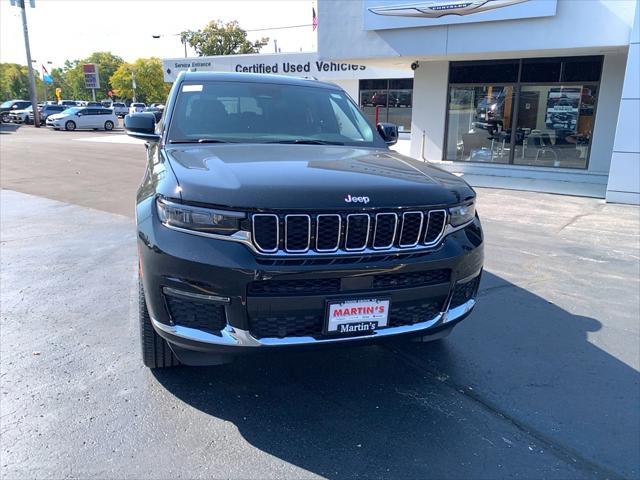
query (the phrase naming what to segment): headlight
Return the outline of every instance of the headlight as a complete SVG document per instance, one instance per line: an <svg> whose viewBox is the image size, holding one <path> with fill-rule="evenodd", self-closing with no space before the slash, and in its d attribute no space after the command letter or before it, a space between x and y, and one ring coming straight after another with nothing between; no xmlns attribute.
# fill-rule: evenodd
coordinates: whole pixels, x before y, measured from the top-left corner
<svg viewBox="0 0 640 480"><path fill-rule="evenodd" d="M470 222L474 219L475 215L475 204L473 201L472 203L460 206L449 208L449 221L452 226L456 227Z"/></svg>
<svg viewBox="0 0 640 480"><path fill-rule="evenodd" d="M240 221L246 217L244 213L238 212L224 211L192 206L171 202L164 199L158 198L156 203L159 217L162 223L170 227L174 227L192 230L199 232L226 235L230 235L240 230Z"/></svg>

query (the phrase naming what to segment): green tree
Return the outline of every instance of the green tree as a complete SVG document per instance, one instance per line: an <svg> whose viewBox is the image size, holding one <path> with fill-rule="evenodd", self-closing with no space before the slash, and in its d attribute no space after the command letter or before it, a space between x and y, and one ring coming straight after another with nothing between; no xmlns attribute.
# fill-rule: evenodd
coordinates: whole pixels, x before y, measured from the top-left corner
<svg viewBox="0 0 640 480"><path fill-rule="evenodd" d="M137 101L148 103L162 103L166 101L170 88L170 84L164 82L163 75L162 61L159 58L154 57L150 58L141 58L136 60L133 64L129 63L124 63L114 72L109 81L113 88L114 95L120 99L133 99L133 86L132 77L135 73L135 79L136 87L135 96Z"/></svg>
<svg viewBox="0 0 640 480"><path fill-rule="evenodd" d="M122 58L109 52L94 52L86 58L72 61L67 60L64 65L63 69L54 74L54 83L53 88L58 87L62 89L62 97L71 99L88 100L92 98L91 90L85 88L84 80L83 65L89 63L97 64L100 81L100 89L96 89L96 99L100 100L106 98L109 90L113 90L109 79L124 62Z"/></svg>
<svg viewBox="0 0 640 480"><path fill-rule="evenodd" d="M269 39L265 38L252 42L248 40L246 31L241 28L237 21L233 21L225 23L220 20L210 21L202 30L190 30L181 32L180 36L182 43L186 42L193 48L194 48L199 56L227 55L236 54L258 53L262 47L268 43Z"/></svg>
<svg viewBox="0 0 640 480"><path fill-rule="evenodd" d="M29 91L28 70L27 66L11 63L0 63L0 99L3 101L13 99L23 99L27 100L30 98ZM38 100L44 100L44 87L36 69L35 73L36 93Z"/></svg>

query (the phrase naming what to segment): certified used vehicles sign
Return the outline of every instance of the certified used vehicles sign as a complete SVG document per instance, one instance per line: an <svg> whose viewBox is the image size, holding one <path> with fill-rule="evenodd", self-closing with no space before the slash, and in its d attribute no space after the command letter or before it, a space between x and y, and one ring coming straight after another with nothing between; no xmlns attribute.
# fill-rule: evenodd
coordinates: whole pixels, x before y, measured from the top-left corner
<svg viewBox="0 0 640 480"><path fill-rule="evenodd" d="M343 301L329 302L327 312L326 333L331 334L366 334L374 332L378 328L388 326L389 299L359 299L357 300L347 300Z"/></svg>

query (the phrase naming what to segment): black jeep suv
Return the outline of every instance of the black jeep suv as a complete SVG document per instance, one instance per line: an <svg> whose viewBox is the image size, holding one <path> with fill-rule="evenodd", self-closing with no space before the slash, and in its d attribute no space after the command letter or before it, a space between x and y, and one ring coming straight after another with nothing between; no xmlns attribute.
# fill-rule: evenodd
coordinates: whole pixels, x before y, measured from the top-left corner
<svg viewBox="0 0 640 480"><path fill-rule="evenodd" d="M126 116L124 125L130 135L147 141L147 169L138 192L136 209L140 283L140 324L144 364L152 368L182 364L197 365L221 363L234 354L313 345L365 343L403 334L428 341L444 336L473 309L483 264L483 235L475 207L475 193L463 180L428 164L400 155L387 148L397 140L397 128L389 123L372 126L340 87L311 80L249 74L182 72L171 89L164 116L157 125L152 113L138 113Z"/></svg>

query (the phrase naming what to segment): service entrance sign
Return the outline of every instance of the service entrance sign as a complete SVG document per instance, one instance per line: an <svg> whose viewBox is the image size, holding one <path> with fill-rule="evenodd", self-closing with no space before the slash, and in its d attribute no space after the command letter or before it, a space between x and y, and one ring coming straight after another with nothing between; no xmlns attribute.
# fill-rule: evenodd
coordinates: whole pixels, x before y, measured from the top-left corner
<svg viewBox="0 0 640 480"><path fill-rule="evenodd" d="M100 84L98 70L98 66L95 64L83 64L83 70L84 76L85 88L90 89L100 89Z"/></svg>

